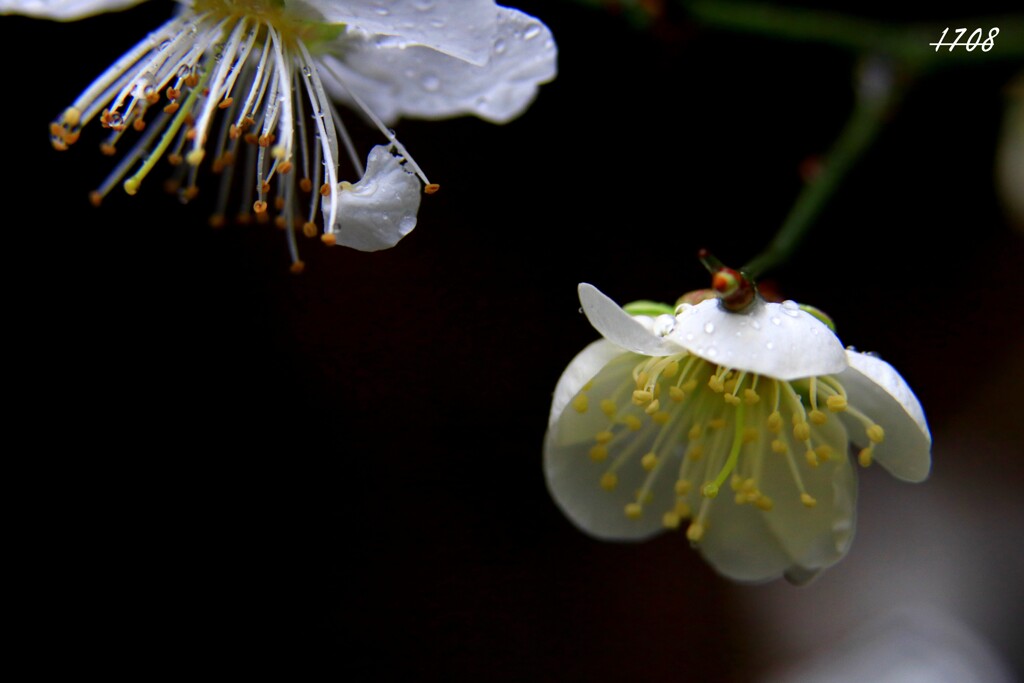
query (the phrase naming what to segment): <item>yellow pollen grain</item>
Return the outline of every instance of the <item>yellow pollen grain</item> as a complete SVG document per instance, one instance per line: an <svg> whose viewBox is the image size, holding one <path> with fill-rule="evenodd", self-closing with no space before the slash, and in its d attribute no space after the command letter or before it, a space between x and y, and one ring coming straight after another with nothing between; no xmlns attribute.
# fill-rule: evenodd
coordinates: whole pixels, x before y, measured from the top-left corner
<svg viewBox="0 0 1024 683"><path fill-rule="evenodd" d="M602 444L606 444L613 439L613 433L608 430L604 430L599 432L595 435L595 439L597 443Z"/></svg>
<svg viewBox="0 0 1024 683"><path fill-rule="evenodd" d="M675 482L674 489L676 494L682 496L688 495L692 488L692 483L684 479L680 479Z"/></svg>
<svg viewBox="0 0 1024 683"><path fill-rule="evenodd" d="M708 383L709 388L713 391L717 393L721 393L725 390L725 386L721 379L717 376L714 375L709 378Z"/></svg>
<svg viewBox="0 0 1024 683"><path fill-rule="evenodd" d="M776 434L780 433L783 421L779 411L773 411L766 420L769 431Z"/></svg>
<svg viewBox="0 0 1024 683"><path fill-rule="evenodd" d="M754 504L760 509L764 511L770 511L773 507L773 501L769 497L762 494L757 499Z"/></svg>
<svg viewBox="0 0 1024 683"><path fill-rule="evenodd" d="M731 379L724 383L724 387L725 391L731 393L735 392L737 385L737 380Z"/></svg>
<svg viewBox="0 0 1024 683"><path fill-rule="evenodd" d="M736 395L730 393L726 393L723 397L726 403L733 406L739 405L741 401Z"/></svg>
<svg viewBox="0 0 1024 683"><path fill-rule="evenodd" d="M873 458L873 449L869 447L861 450L858 455L858 462L861 467L868 467L872 464Z"/></svg>
<svg viewBox="0 0 1024 683"><path fill-rule="evenodd" d="M743 433L742 438L742 442L745 444L752 443L758 440L760 434L759 430L753 427L745 427Z"/></svg>
<svg viewBox="0 0 1024 683"><path fill-rule="evenodd" d="M667 529L678 529L680 525L681 521L680 517L673 512L665 512L662 518L663 527Z"/></svg>
<svg viewBox="0 0 1024 683"><path fill-rule="evenodd" d="M691 440L695 440L700 438L703 432L701 425L698 423L693 424L688 433L688 438Z"/></svg>
<svg viewBox="0 0 1024 683"><path fill-rule="evenodd" d="M642 388L646 386L649 376L646 371L641 371L638 375L636 379L636 385L638 388Z"/></svg>
<svg viewBox="0 0 1024 683"><path fill-rule="evenodd" d="M652 420L655 424L663 426L669 422L670 416L668 412L664 411L658 411L652 415Z"/></svg>
<svg viewBox="0 0 1024 683"><path fill-rule="evenodd" d="M691 508L685 501L679 500L675 504L673 510L680 519L684 519L690 517L691 513Z"/></svg>
<svg viewBox="0 0 1024 683"><path fill-rule="evenodd" d="M669 390L669 395L671 400L675 402L681 402L685 398L685 394L683 390L676 386L671 386Z"/></svg>
<svg viewBox="0 0 1024 683"><path fill-rule="evenodd" d="M641 459L641 464L644 470L649 471L653 470L657 464L658 460L656 453L651 452L644 455Z"/></svg>
<svg viewBox="0 0 1024 683"><path fill-rule="evenodd" d="M660 409L660 403L658 399L654 399L646 406L645 410L645 414L652 415Z"/></svg>
<svg viewBox="0 0 1024 683"><path fill-rule="evenodd" d="M632 520L639 520L642 516L642 506L638 503L630 503L625 506L624 510L626 517Z"/></svg>
<svg viewBox="0 0 1024 683"><path fill-rule="evenodd" d="M838 395L828 396L826 401L827 407L833 412L841 412L845 410L848 404L845 397Z"/></svg>
<svg viewBox="0 0 1024 683"><path fill-rule="evenodd" d="M691 460L696 461L702 458L703 454L703 448L702 444L696 444L688 451L687 457Z"/></svg>
<svg viewBox="0 0 1024 683"><path fill-rule="evenodd" d="M743 396L744 400L748 405L752 405L759 402L760 398L756 391L748 388L743 391Z"/></svg>
<svg viewBox="0 0 1024 683"><path fill-rule="evenodd" d="M793 436L799 441L807 441L810 437L810 426L805 422L799 422L793 426Z"/></svg>
<svg viewBox="0 0 1024 683"><path fill-rule="evenodd" d="M612 472L607 472L601 477L600 484L601 488L607 491L613 491L617 486L618 482L618 478L616 474Z"/></svg>
<svg viewBox="0 0 1024 683"><path fill-rule="evenodd" d="M776 439L772 441L771 447L773 452L780 454L785 454L788 450L786 444L782 440Z"/></svg>
<svg viewBox="0 0 1024 683"><path fill-rule="evenodd" d="M434 194L440 190L440 184L436 183L430 183L424 186L424 194Z"/></svg>
<svg viewBox="0 0 1024 683"><path fill-rule="evenodd" d="M62 122L66 124L70 127L75 127L80 123L81 117L81 111L77 108L72 106L67 108L63 113L61 118Z"/></svg>
<svg viewBox="0 0 1024 683"><path fill-rule="evenodd" d="M193 166L198 166L202 161L205 155L205 150L201 148L199 149L194 149L187 153L185 157L186 161Z"/></svg>
<svg viewBox="0 0 1024 683"><path fill-rule="evenodd" d="M809 414L810 421L817 425L824 425L827 421L827 415L823 412L814 408Z"/></svg>
<svg viewBox="0 0 1024 683"><path fill-rule="evenodd" d="M705 527L700 522L694 521L689 526L686 532L687 539L692 542L699 542L705 533Z"/></svg>
<svg viewBox="0 0 1024 683"><path fill-rule="evenodd" d="M817 502L816 499L807 493L802 493L800 498L803 505L808 508L812 508L816 506Z"/></svg>
<svg viewBox="0 0 1024 683"><path fill-rule="evenodd" d="M730 486L733 491L739 491L743 483L743 479L738 473L733 473L730 480Z"/></svg>
<svg viewBox="0 0 1024 683"><path fill-rule="evenodd" d="M321 239L322 243L328 246L335 246L337 242L337 238L335 234L329 232L322 234Z"/></svg>
<svg viewBox="0 0 1024 683"><path fill-rule="evenodd" d="M606 416L611 417L615 415L617 407L614 402L610 399L601 399L600 405L600 409Z"/></svg>
<svg viewBox="0 0 1024 683"><path fill-rule="evenodd" d="M584 413L587 411L589 404L589 400L587 395L581 393L573 398L572 403L573 408L579 413Z"/></svg>
<svg viewBox="0 0 1024 683"><path fill-rule="evenodd" d="M303 233L307 238L311 238L316 236L318 230L316 224L308 221L303 223L302 228Z"/></svg>
<svg viewBox="0 0 1024 683"><path fill-rule="evenodd" d="M603 445L594 445L589 452L589 456L593 461L598 462L604 461L608 455L608 449Z"/></svg>
<svg viewBox="0 0 1024 683"><path fill-rule="evenodd" d="M679 368L679 363L676 361L671 361L665 368L662 372L662 377L669 379L673 378L678 372Z"/></svg>
<svg viewBox="0 0 1024 683"><path fill-rule="evenodd" d="M867 428L867 436L873 443L878 444L882 443L885 435L884 430L879 424L873 424Z"/></svg>
<svg viewBox="0 0 1024 683"><path fill-rule="evenodd" d="M633 415L627 415L624 421L628 429L632 431L638 431L642 426L642 421L637 416Z"/></svg>
<svg viewBox="0 0 1024 683"><path fill-rule="evenodd" d="M295 274L299 274L303 272L305 268L305 263L300 260L292 263L289 269L291 273Z"/></svg>
<svg viewBox="0 0 1024 683"><path fill-rule="evenodd" d="M723 429L726 425L726 420L723 418L717 418L709 421L709 428L714 429Z"/></svg>
<svg viewBox="0 0 1024 683"><path fill-rule="evenodd" d="M687 393L691 393L697 388L698 384L696 379L691 379L683 383L681 387L683 391Z"/></svg>
<svg viewBox="0 0 1024 683"><path fill-rule="evenodd" d="M653 395L651 392L644 390L635 390L632 395L632 400L635 405L645 405L653 399Z"/></svg>
<svg viewBox="0 0 1024 683"><path fill-rule="evenodd" d="M820 462L826 462L830 460L833 454L832 448L828 445L822 444L815 449L815 452Z"/></svg>
<svg viewBox="0 0 1024 683"><path fill-rule="evenodd" d="M819 463L818 457L814 450L808 450L805 454L805 458L809 466L814 467L818 467Z"/></svg>
<svg viewBox="0 0 1024 683"><path fill-rule="evenodd" d="M755 480L752 478L748 478L745 480L743 480L739 488L743 491L747 493L757 492L757 488Z"/></svg>

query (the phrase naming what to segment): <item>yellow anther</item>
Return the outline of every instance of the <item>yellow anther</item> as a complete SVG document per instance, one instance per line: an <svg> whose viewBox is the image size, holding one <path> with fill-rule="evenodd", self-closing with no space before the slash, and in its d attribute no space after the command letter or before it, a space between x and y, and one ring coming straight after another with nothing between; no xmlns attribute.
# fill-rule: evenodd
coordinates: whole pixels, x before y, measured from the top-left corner
<svg viewBox="0 0 1024 683"><path fill-rule="evenodd" d="M698 423L693 424L688 432L688 436L690 440L695 440L700 438L703 431L701 425Z"/></svg>
<svg viewBox="0 0 1024 683"><path fill-rule="evenodd" d="M679 368L679 363L676 361L671 361L665 368L662 372L662 376L668 379L670 379L675 376L678 372Z"/></svg>
<svg viewBox="0 0 1024 683"><path fill-rule="evenodd" d="M697 521L693 521L689 526L686 532L687 539L692 542L696 542L700 541L705 532L704 525Z"/></svg>
<svg viewBox="0 0 1024 683"><path fill-rule="evenodd" d="M858 462L861 466L866 468L870 466L873 460L873 450L870 446L861 450L858 455Z"/></svg>
<svg viewBox="0 0 1024 683"><path fill-rule="evenodd" d="M819 463L818 457L814 450L808 450L805 454L806 460L809 466L814 467L818 467Z"/></svg>
<svg viewBox="0 0 1024 683"><path fill-rule="evenodd" d="M734 379L730 379L724 383L724 391L731 393L735 392L737 385L737 381Z"/></svg>
<svg viewBox="0 0 1024 683"><path fill-rule="evenodd" d="M742 477L738 473L733 473L730 479L730 486L733 491L738 491L742 485L743 481Z"/></svg>
<svg viewBox="0 0 1024 683"><path fill-rule="evenodd" d="M593 461L598 462L604 461L608 455L608 449L603 445L594 445L589 452L589 456Z"/></svg>
<svg viewBox="0 0 1024 683"><path fill-rule="evenodd" d="M691 460L695 461L701 459L703 455L703 448L702 444L695 444L689 451L687 455Z"/></svg>
<svg viewBox="0 0 1024 683"><path fill-rule="evenodd" d="M437 183L431 183L424 186L424 193L429 194L433 194L439 191L441 185Z"/></svg>
<svg viewBox="0 0 1024 683"><path fill-rule="evenodd" d="M873 424L867 428L867 436L873 443L878 444L884 440L884 430L879 424Z"/></svg>
<svg viewBox="0 0 1024 683"><path fill-rule="evenodd" d="M770 432L777 434L780 433L783 421L779 411L774 411L767 417L767 426Z"/></svg>
<svg viewBox="0 0 1024 683"><path fill-rule="evenodd" d="M652 471L657 464L658 460L657 454L650 452L641 457L641 464L645 471Z"/></svg>
<svg viewBox="0 0 1024 683"><path fill-rule="evenodd" d="M625 506L624 512L627 518L634 520L639 520L642 516L642 506L638 503L630 503Z"/></svg>
<svg viewBox="0 0 1024 683"><path fill-rule="evenodd" d="M827 421L827 415L823 412L814 408L809 414L810 421L817 425L824 425Z"/></svg>
<svg viewBox="0 0 1024 683"><path fill-rule="evenodd" d="M572 405L575 410L580 413L584 413L587 411L589 404L589 400L586 394L581 393L574 397L572 401Z"/></svg>
<svg viewBox="0 0 1024 683"><path fill-rule="evenodd" d="M651 392L644 390L635 390L632 395L632 400L635 405L645 405L653 399L653 395Z"/></svg>
<svg viewBox="0 0 1024 683"><path fill-rule="evenodd" d="M674 489L676 494L681 496L685 496L690 492L692 488L692 484L688 480L682 479L678 479L675 483Z"/></svg>
<svg viewBox="0 0 1024 683"><path fill-rule="evenodd" d="M606 444L613 439L613 433L608 430L604 430L599 432L595 436L595 440L600 444Z"/></svg>
<svg viewBox="0 0 1024 683"><path fill-rule="evenodd" d="M757 488L755 480L752 478L748 478L742 481L740 488L743 491L747 493L757 493Z"/></svg>
<svg viewBox="0 0 1024 683"><path fill-rule="evenodd" d="M784 454L788 451L786 444L782 440L776 439L772 441L771 447L774 452L780 454Z"/></svg>
<svg viewBox="0 0 1024 683"><path fill-rule="evenodd" d="M718 496L719 491L719 487L713 483L709 483L702 486L701 493L704 497L712 499Z"/></svg>
<svg viewBox="0 0 1024 683"><path fill-rule="evenodd" d="M848 407L847 399L839 395L828 396L826 401L827 407L833 412L842 412Z"/></svg>
<svg viewBox="0 0 1024 683"><path fill-rule="evenodd" d="M618 482L618 478L616 474L612 472L607 472L601 477L600 484L601 488L607 491L613 491L617 486Z"/></svg>
<svg viewBox="0 0 1024 683"><path fill-rule="evenodd" d="M658 411L660 407L660 402L658 399L654 399L647 405L645 409L645 414L652 415Z"/></svg>
<svg viewBox="0 0 1024 683"><path fill-rule="evenodd" d="M642 421L637 416L633 415L629 415L625 417L624 421L628 429L635 431L639 430L642 426Z"/></svg>
<svg viewBox="0 0 1024 683"><path fill-rule="evenodd" d="M820 462L825 462L829 461L833 454L832 448L828 445L822 444L815 449L815 452Z"/></svg>
<svg viewBox="0 0 1024 683"><path fill-rule="evenodd" d="M807 441L810 437L810 426L805 422L799 422L794 425L793 432L794 437L799 441Z"/></svg>
<svg viewBox="0 0 1024 683"><path fill-rule="evenodd" d="M698 384L696 379L691 378L691 379L683 383L681 387L684 392L688 393L692 393L696 389Z"/></svg>
<svg viewBox="0 0 1024 683"><path fill-rule="evenodd" d="M723 429L726 425L726 420L723 418L717 418L709 421L709 428L716 429Z"/></svg>
<svg viewBox="0 0 1024 683"><path fill-rule="evenodd" d="M714 376L714 375L709 378L708 385L711 389L717 393L721 393L725 390L725 386L722 380L718 376Z"/></svg>
<svg viewBox="0 0 1024 683"><path fill-rule="evenodd" d="M680 525L680 517L673 512L665 512L662 518L663 527L667 529L677 529Z"/></svg>
<svg viewBox="0 0 1024 683"><path fill-rule="evenodd" d="M737 505L741 505L748 502L746 493L741 492L737 492L734 497L734 501Z"/></svg>
<svg viewBox="0 0 1024 683"><path fill-rule="evenodd" d="M638 389L642 389L646 387L649 377L648 373L645 371L641 371L638 375L636 379L636 385Z"/></svg>
<svg viewBox="0 0 1024 683"><path fill-rule="evenodd" d="M75 107L69 107L63 112L61 119L63 123L70 127L75 127L80 123L81 115L81 111Z"/></svg>
<svg viewBox="0 0 1024 683"><path fill-rule="evenodd" d="M660 425L664 425L668 423L670 416L668 412L664 411L658 411L652 415L652 420L655 424Z"/></svg>
<svg viewBox="0 0 1024 683"><path fill-rule="evenodd" d="M726 393L723 397L726 403L730 405L736 406L741 402L739 398L735 395L730 393Z"/></svg>
<svg viewBox="0 0 1024 683"><path fill-rule="evenodd" d="M744 444L751 443L757 441L760 435L759 430L754 427L745 427L743 433L742 437L742 441Z"/></svg>
<svg viewBox="0 0 1024 683"><path fill-rule="evenodd" d="M752 405L757 403L760 399L759 395L752 389L748 388L743 391L743 396L744 400L748 405Z"/></svg>
<svg viewBox="0 0 1024 683"><path fill-rule="evenodd" d="M801 493L801 500L802 504L806 507L811 508L815 507L817 503L816 499L807 493Z"/></svg>
<svg viewBox="0 0 1024 683"><path fill-rule="evenodd" d="M601 399L600 405L600 409L606 416L611 417L616 413L617 408L614 402L610 399Z"/></svg>
<svg viewBox="0 0 1024 683"><path fill-rule="evenodd" d="M680 402L685 398L685 394L683 390L676 386L671 386L669 390L669 395L671 399L676 402Z"/></svg>
<svg viewBox="0 0 1024 683"><path fill-rule="evenodd" d="M675 505L673 511L680 519L688 518L691 514L691 509L689 505L684 501L678 500Z"/></svg>
<svg viewBox="0 0 1024 683"><path fill-rule="evenodd" d="M773 504L772 499L762 494L754 501L755 505L760 509L764 511L768 511L773 508Z"/></svg>
<svg viewBox="0 0 1024 683"><path fill-rule="evenodd" d="M197 149L194 149L187 153L185 157L186 161L193 166L198 166L202 161L205 155L205 150L201 148Z"/></svg>

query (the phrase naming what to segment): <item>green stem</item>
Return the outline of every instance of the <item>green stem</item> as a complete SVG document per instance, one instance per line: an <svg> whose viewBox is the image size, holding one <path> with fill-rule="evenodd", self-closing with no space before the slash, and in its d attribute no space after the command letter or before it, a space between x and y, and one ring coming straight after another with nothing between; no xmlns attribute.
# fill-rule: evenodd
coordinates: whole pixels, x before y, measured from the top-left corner
<svg viewBox="0 0 1024 683"><path fill-rule="evenodd" d="M896 98L893 87L889 86L884 93L860 94L854 109L837 141L823 160L821 170L817 176L805 185L786 219L768 247L745 266L742 270L747 277L755 279L761 274L787 260L813 224L814 220L850 169L872 143L876 137Z"/></svg>

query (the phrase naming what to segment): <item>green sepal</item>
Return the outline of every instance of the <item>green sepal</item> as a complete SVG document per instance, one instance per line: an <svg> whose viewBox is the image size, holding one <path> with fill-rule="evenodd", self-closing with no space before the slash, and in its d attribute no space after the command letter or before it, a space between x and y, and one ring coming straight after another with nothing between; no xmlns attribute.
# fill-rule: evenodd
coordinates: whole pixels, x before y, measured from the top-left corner
<svg viewBox="0 0 1024 683"><path fill-rule="evenodd" d="M798 304L799 308L803 311L811 315L829 327L832 332L836 332L836 328L832 318L819 309L813 306L805 304Z"/></svg>
<svg viewBox="0 0 1024 683"><path fill-rule="evenodd" d="M653 317L664 314L674 314L674 308L667 304L646 300L631 302L624 305L623 308L627 313L633 316L642 315Z"/></svg>

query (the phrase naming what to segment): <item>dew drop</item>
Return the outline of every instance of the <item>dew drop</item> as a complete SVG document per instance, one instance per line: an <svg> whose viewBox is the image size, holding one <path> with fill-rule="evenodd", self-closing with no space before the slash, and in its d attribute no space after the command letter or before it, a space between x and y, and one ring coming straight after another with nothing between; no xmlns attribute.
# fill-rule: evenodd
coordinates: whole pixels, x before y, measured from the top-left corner
<svg viewBox="0 0 1024 683"><path fill-rule="evenodd" d="M446 23L445 19L441 18L435 18L430 21L431 26L435 28L443 28Z"/></svg>
<svg viewBox="0 0 1024 683"><path fill-rule="evenodd" d="M777 325L775 326L781 325L781 320L778 316L774 316L770 319L772 323L772 324Z"/></svg>
<svg viewBox="0 0 1024 683"><path fill-rule="evenodd" d="M435 74L423 74L420 80L420 84L425 91L432 92L439 90L441 83L440 79Z"/></svg>
<svg viewBox="0 0 1024 683"><path fill-rule="evenodd" d="M168 39L164 39L160 44L158 48L159 51L164 51L172 45L172 41Z"/></svg>
<svg viewBox="0 0 1024 683"><path fill-rule="evenodd" d="M312 72L311 68L308 66L303 66L302 71L304 75L308 77L311 76Z"/></svg>
<svg viewBox="0 0 1024 683"><path fill-rule="evenodd" d="M390 15L390 10L384 7L377 7L375 10L378 15L381 16L386 16Z"/></svg>
<svg viewBox="0 0 1024 683"><path fill-rule="evenodd" d="M768 341L765 345L766 349L770 350L774 349L774 343L770 341Z"/></svg>
<svg viewBox="0 0 1024 683"><path fill-rule="evenodd" d="M494 45L493 50L495 54L502 54L506 51L507 47L506 42L500 38L495 41Z"/></svg>
<svg viewBox="0 0 1024 683"><path fill-rule="evenodd" d="M752 320L751 323L751 327L756 330L760 330L762 328L761 327L760 323L756 320Z"/></svg>
<svg viewBox="0 0 1024 683"><path fill-rule="evenodd" d="M791 300L785 300L781 305L783 312L791 317L796 317L800 314L800 309L798 304Z"/></svg>
<svg viewBox="0 0 1024 683"><path fill-rule="evenodd" d="M686 336L687 341L693 341L694 337L694 336L692 333L688 333Z"/></svg>
<svg viewBox="0 0 1024 683"><path fill-rule="evenodd" d="M653 328L653 332L659 336L664 337L671 333L675 329L676 321L672 315L662 314L655 319Z"/></svg>
<svg viewBox="0 0 1024 683"><path fill-rule="evenodd" d="M717 356L718 355L718 351L716 347L712 346L711 346L707 348L706 353L709 357L713 358Z"/></svg>
<svg viewBox="0 0 1024 683"><path fill-rule="evenodd" d="M414 4L415 8L420 11L428 11L434 8L434 0L417 0Z"/></svg>
<svg viewBox="0 0 1024 683"><path fill-rule="evenodd" d="M399 222L399 227L401 231L406 232L410 231L416 226L417 220L415 216L410 214L406 214L408 215L403 216Z"/></svg>
<svg viewBox="0 0 1024 683"><path fill-rule="evenodd" d="M713 323L709 322L705 324L703 328L705 333L710 334L714 333L715 329L715 327Z"/></svg>
<svg viewBox="0 0 1024 683"><path fill-rule="evenodd" d="M523 38L526 40L530 40L534 38L540 34L541 30L540 26L536 24L532 24L527 28L523 34Z"/></svg>

